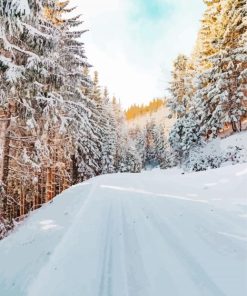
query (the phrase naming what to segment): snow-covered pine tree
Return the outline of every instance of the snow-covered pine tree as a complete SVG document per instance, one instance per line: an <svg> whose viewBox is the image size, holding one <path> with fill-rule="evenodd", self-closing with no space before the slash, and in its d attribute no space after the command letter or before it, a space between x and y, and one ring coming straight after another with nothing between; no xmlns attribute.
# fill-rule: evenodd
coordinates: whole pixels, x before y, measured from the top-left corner
<svg viewBox="0 0 247 296"><path fill-rule="evenodd" d="M132 141L128 139L128 140L126 143L125 148L122 152L121 158L119 164L118 170L123 173L126 172L137 173L141 172L142 168L142 162L137 150L136 149L134 141Z"/></svg>
<svg viewBox="0 0 247 296"><path fill-rule="evenodd" d="M102 99L103 110L102 117L102 124L103 129L102 140L102 172L103 174L108 173L112 173L116 172L115 162L116 158L117 138L116 128L117 130L115 114L114 113L112 103L110 102L109 95L107 89L105 89L104 92Z"/></svg>
<svg viewBox="0 0 247 296"><path fill-rule="evenodd" d="M3 177L8 170L7 163L5 156L4 157L5 151L9 145L8 134L8 129L10 124L11 114L10 106L8 100L8 94L11 88L10 83L19 76L21 76L24 69L12 60L11 55L13 56L13 50L14 44L11 43L11 39L13 35L12 30L16 28L18 22L19 22L30 14L29 4L27 0L23 1L1 1L0 4L0 112L1 116L0 127L0 131L1 135L0 140L0 179L2 183Z"/></svg>
<svg viewBox="0 0 247 296"><path fill-rule="evenodd" d="M180 118L184 116L188 110L190 105L192 90L193 92L192 83L192 71L189 59L183 55L179 55L174 62L172 74L172 79L170 83L169 92L170 90L170 96L167 101L167 105L170 109L172 114L176 114L177 118Z"/></svg>
<svg viewBox="0 0 247 296"><path fill-rule="evenodd" d="M146 160L147 154L147 129L146 125L142 126L137 126L130 128L129 129L128 133L130 138L133 142L138 155L141 161L141 168L144 169L145 167Z"/></svg>
<svg viewBox="0 0 247 296"><path fill-rule="evenodd" d="M189 150L201 141L202 133L199 126L203 124L200 120L203 113L209 114L210 110L205 100L205 95L207 95L207 91L203 88L208 85L203 75L206 75L208 70L212 65L208 58L216 53L219 47L219 40L222 35L221 27L219 23L220 15L222 8L222 0L204 0L204 3L208 6L203 16L201 28L199 32L195 48L191 58L180 55L174 63L174 69L172 73L172 79L170 89L171 96L168 102L172 113L177 113L178 120L172 129L169 136L169 142L171 147L177 156L180 162L183 162L189 154ZM195 78L197 75L197 84L194 84Z"/></svg>
<svg viewBox="0 0 247 296"><path fill-rule="evenodd" d="M84 52L83 44L77 40L85 31L75 31L81 23L78 17L68 17L64 15L72 10L68 6L69 2L49 1L32 1L30 6L19 6L18 3L28 4L28 1L5 1L1 9L0 59L1 91L1 132L4 136L0 146L4 161L1 165L2 186L1 195L1 212L10 220L26 213L31 209L52 198L71 184L73 178L71 170L71 157L76 159L78 166L82 167L82 158L84 166L83 178L94 176L99 167L100 147L95 135L95 121L91 115L96 106L83 93L83 88L86 84L90 89L90 81L82 71L88 66Z"/></svg>
<svg viewBox="0 0 247 296"><path fill-rule="evenodd" d="M117 139L116 126L116 120L114 112L113 104L110 100L107 88L104 89L103 94L100 87L99 82L98 72L95 70L93 80L93 85L90 97L95 104L98 111L99 116L97 120L100 131L100 172L104 174L109 173L114 173L116 170L115 164L116 158L116 143Z"/></svg>
<svg viewBox="0 0 247 296"><path fill-rule="evenodd" d="M111 106L112 104L113 115L115 119L116 133L116 147L115 162L114 166L116 169L116 171L121 171L121 163L124 157L126 150L126 146L128 142L128 132L126 122L123 111L122 111L121 107L120 102L117 102L117 100L114 96L112 99Z"/></svg>
<svg viewBox="0 0 247 296"><path fill-rule="evenodd" d="M215 54L219 51L219 41L223 33L222 28L221 20L222 10L222 6L225 0L202 0L206 5L206 9L203 15L201 22L201 27L199 31L196 43L192 57L193 63L196 69L197 73L200 73L211 66L211 62L207 58Z"/></svg>
<svg viewBox="0 0 247 296"><path fill-rule="evenodd" d="M83 137L77 140L80 144L77 151L76 156L72 156L73 162L73 183L80 182L94 176L101 174L102 170L101 156L102 142L102 129L100 125L101 111L98 107L98 103L93 98L93 84L89 75L88 67L84 67L84 75L88 84L83 83L83 87L82 90L86 107L89 112L88 117L88 123L89 125L83 135L78 134Z"/></svg>
<svg viewBox="0 0 247 296"><path fill-rule="evenodd" d="M169 142L170 146L177 157L177 159L180 163L181 166L188 156L189 152L192 148L201 144L202 138L200 132L200 128L196 111L194 108L191 108L189 113L182 117L178 119L173 127L170 132L169 137Z"/></svg>
<svg viewBox="0 0 247 296"><path fill-rule="evenodd" d="M155 122L151 119L147 124L146 131L147 129L146 138L147 147L146 145L146 151L145 168L153 168L158 166L157 153L157 146L156 148L157 140L156 127Z"/></svg>
<svg viewBox="0 0 247 296"><path fill-rule="evenodd" d="M168 139L165 138L164 141L164 145L162 148L162 157L160 163L160 168L162 169L166 169L174 167L178 165L179 163L179 158L176 152L172 149L170 144L168 140Z"/></svg>
<svg viewBox="0 0 247 296"><path fill-rule="evenodd" d="M156 156L157 162L159 167L162 167L162 164L164 164L166 157L166 153L169 151L166 151L166 143L165 134L164 132L165 128L163 123L159 123L158 125L156 122L155 129L155 140L156 152Z"/></svg>
<svg viewBox="0 0 247 296"><path fill-rule="evenodd" d="M246 93L246 45L244 41L247 26L246 17L246 5L245 1L232 1L229 0L221 2L221 15L216 15L218 31L218 38L208 40L212 47L217 45L217 48L211 56L205 56L204 59L208 61L208 68L203 71L198 75L196 83L195 103L195 107L199 116L202 133L205 137L216 137L220 131L228 124L231 124L233 131L237 131L241 130L241 118L246 115L245 95Z"/></svg>
<svg viewBox="0 0 247 296"><path fill-rule="evenodd" d="M172 78L169 89L170 93L170 97L168 100L168 106L172 114L176 113L177 121L170 131L169 140L168 138L169 143L168 147L171 147L174 151L174 153L178 156L178 160L182 162L186 156L191 146L187 143L191 140L186 138L187 136L191 137L195 133L196 123L191 117L191 108L193 104L193 99L194 87L192 82L195 74L195 71L193 62L183 55L179 55L174 64L174 68L172 74Z"/></svg>
<svg viewBox="0 0 247 296"><path fill-rule="evenodd" d="M247 113L247 101L246 97L247 91L247 71L246 73L247 61L246 37L247 33L247 6L246 1L242 0L233 1L231 0L227 0L222 14L224 29L224 34L220 44L221 52L219 61L220 63L219 67L223 70L221 74L227 93L228 98L223 105L226 115L223 122L231 124L233 131L241 131L241 120Z"/></svg>
<svg viewBox="0 0 247 296"><path fill-rule="evenodd" d="M30 209L36 201L38 193L37 178L44 160L43 158L48 159L42 136L37 144L37 139L42 129L40 126L41 121L46 122L47 118L51 121L56 121L57 112L50 112L60 99L53 90L55 86L52 80L52 74L54 73L51 69L52 61L51 56L56 46L56 40L53 36L57 34L57 29L44 17L44 9L46 5L54 5L53 1L32 1L30 7L27 1L10 1L2 1L1 14L0 55L1 77L1 85L2 95L1 108L7 115L7 127L5 132L5 136L3 154L3 176L2 180L5 188L5 197L3 201L3 210L5 214L10 220L15 217L22 215ZM47 89L48 84L52 90Z"/></svg>
<svg viewBox="0 0 247 296"><path fill-rule="evenodd" d="M98 125L95 125L95 104L89 97L90 90L92 86L91 81L87 73L88 64L85 55L83 44L79 39L85 31L78 28L81 24L80 16L70 17L69 13L73 10L67 7L70 2L66 1L59 4L59 8L63 13L65 18L58 22L60 28L61 34L58 59L58 64L63 72L62 78L63 82L60 92L64 102L63 127L69 139L71 139L73 149L69 153L73 163L72 176L72 183L74 183L85 180L98 174L99 170L98 160L100 156L97 132L98 134ZM86 88L88 93L84 93Z"/></svg>
<svg viewBox="0 0 247 296"><path fill-rule="evenodd" d="M116 148L115 167L117 172L128 172L137 173L141 171L142 167L141 160L135 145L135 141L130 138L129 131L127 127L127 122L121 107L120 102L119 104L114 96L112 102L113 112L115 117L116 123Z"/></svg>

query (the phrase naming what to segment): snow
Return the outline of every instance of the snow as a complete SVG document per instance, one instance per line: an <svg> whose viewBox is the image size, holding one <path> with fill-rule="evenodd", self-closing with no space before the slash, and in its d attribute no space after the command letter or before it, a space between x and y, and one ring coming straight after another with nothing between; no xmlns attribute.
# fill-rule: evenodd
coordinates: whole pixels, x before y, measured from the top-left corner
<svg viewBox="0 0 247 296"><path fill-rule="evenodd" d="M222 139L221 143L221 147L223 150L227 150L227 147L232 146L240 146L247 147L247 132L243 132L239 133L236 133L231 136L224 139Z"/></svg>
<svg viewBox="0 0 247 296"><path fill-rule="evenodd" d="M205 146L201 147L195 147L190 153L190 155L186 161L184 166L185 170L205 170L208 168L212 167L214 168L227 165L247 162L247 132L240 132L226 138L220 139L221 138L214 139L208 142Z"/></svg>
<svg viewBox="0 0 247 296"><path fill-rule="evenodd" d="M247 162L247 132L245 131L246 132L236 133L224 139L218 141L219 145L218 154L224 156L228 163L234 163L232 164ZM217 139L212 142L217 142Z"/></svg>
<svg viewBox="0 0 247 296"><path fill-rule="evenodd" d="M35 211L8 237L0 242L0 296L69 296L159 296L170 295L196 296L200 295L211 296L247 296L247 193L246 189L247 173L247 163L198 173L182 174L179 169L146 171L140 174L118 174L101 176L71 188L40 209Z"/></svg>

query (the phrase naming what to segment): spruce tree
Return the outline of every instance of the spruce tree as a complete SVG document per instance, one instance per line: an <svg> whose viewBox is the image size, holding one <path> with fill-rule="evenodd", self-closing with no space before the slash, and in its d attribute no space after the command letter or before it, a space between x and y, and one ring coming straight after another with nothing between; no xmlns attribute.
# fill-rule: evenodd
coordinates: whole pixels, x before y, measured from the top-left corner
<svg viewBox="0 0 247 296"><path fill-rule="evenodd" d="M190 97L191 91L191 87L189 73L190 75L189 68L189 61L187 57L183 55L179 55L175 61L173 66L172 77L170 84L169 90L171 95L168 100L168 106L170 109L172 114L176 114L177 118L180 118L184 116L188 110L191 98Z"/></svg>
<svg viewBox="0 0 247 296"><path fill-rule="evenodd" d="M208 63L208 68L200 73L197 78L195 98L195 107L198 112L202 133L206 137L216 137L219 133L226 125L231 124L233 131L241 131L241 120L246 114L245 94L246 84L246 77L245 73L246 61L246 49L243 41L246 33L247 22L246 21L246 6L244 1L229 1L221 1L221 15L215 15L215 18L218 18L218 27L221 29L219 34L217 40L210 40L212 46L217 44L217 51L210 56L206 56Z"/></svg>

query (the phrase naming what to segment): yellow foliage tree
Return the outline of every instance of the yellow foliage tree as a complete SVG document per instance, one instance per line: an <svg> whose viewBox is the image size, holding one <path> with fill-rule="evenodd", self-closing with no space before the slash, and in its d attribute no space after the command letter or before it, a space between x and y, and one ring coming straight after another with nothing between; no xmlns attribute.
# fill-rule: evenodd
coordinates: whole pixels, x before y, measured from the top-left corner
<svg viewBox="0 0 247 296"><path fill-rule="evenodd" d="M163 99L154 99L147 105L137 105L135 104L131 106L126 110L125 115L127 120L130 121L135 119L139 117L148 115L158 111L159 109L165 105L165 100Z"/></svg>

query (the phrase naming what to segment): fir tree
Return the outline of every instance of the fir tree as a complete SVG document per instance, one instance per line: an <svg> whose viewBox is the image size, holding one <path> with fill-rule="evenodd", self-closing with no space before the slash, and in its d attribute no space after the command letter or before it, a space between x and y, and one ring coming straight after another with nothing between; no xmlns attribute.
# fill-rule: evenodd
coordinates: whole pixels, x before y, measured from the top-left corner
<svg viewBox="0 0 247 296"><path fill-rule="evenodd" d="M175 113L178 119L184 116L188 110L191 98L190 97L191 90L189 88L191 87L189 77L189 62L187 57L183 55L179 55L177 59L175 60L172 73L172 79L170 83L170 87L169 90L171 94L170 98L168 100L168 106L173 114Z"/></svg>

